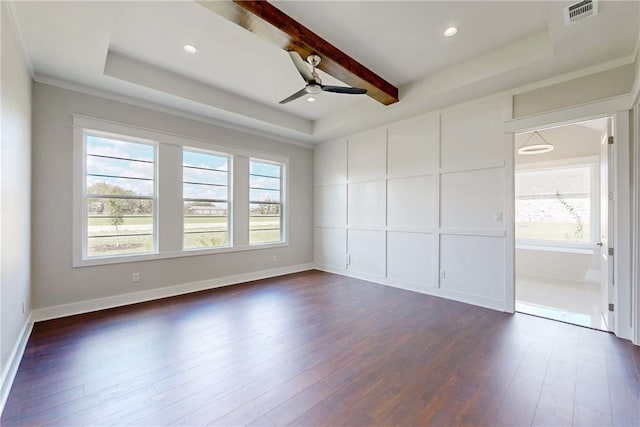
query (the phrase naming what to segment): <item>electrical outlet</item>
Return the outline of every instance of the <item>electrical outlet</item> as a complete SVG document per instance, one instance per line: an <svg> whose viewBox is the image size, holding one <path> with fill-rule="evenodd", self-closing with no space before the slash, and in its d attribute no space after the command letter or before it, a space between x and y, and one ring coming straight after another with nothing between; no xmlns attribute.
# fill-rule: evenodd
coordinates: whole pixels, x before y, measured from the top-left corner
<svg viewBox="0 0 640 427"><path fill-rule="evenodd" d="M503 220L503 212L496 212L495 215L495 221L498 222L502 222Z"/></svg>
<svg viewBox="0 0 640 427"><path fill-rule="evenodd" d="M444 270L440 271L440 277L441 279L445 279L446 277L446 272L447 271Z"/></svg>
<svg viewBox="0 0 640 427"><path fill-rule="evenodd" d="M277 257L275 254L273 257L272 255L272 260L273 262L277 262Z"/></svg>
<svg viewBox="0 0 640 427"><path fill-rule="evenodd" d="M132 282L134 283L138 283L140 280L140 273L133 273L132 278Z"/></svg>

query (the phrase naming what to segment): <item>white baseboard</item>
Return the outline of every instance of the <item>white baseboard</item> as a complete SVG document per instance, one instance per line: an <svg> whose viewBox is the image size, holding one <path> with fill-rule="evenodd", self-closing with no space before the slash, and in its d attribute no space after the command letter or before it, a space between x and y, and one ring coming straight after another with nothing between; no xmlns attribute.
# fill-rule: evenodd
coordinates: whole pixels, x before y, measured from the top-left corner
<svg viewBox="0 0 640 427"><path fill-rule="evenodd" d="M0 416L3 411L21 361L30 335L33 327L32 315L29 315L26 320L19 335L18 339L15 344L0 378Z"/></svg>
<svg viewBox="0 0 640 427"><path fill-rule="evenodd" d="M379 284L411 291L452 300L495 310L504 312L506 309L505 301L467 293L446 289L416 285L395 281L384 277L367 275L354 273L344 269L340 269L320 264L315 264L315 269L331 273L373 282Z"/></svg>
<svg viewBox="0 0 640 427"><path fill-rule="evenodd" d="M312 263L298 265L260 271L202 281L183 284L108 297L55 306L34 310L32 316L34 322L42 321L117 307L174 296L231 285L246 282L310 270L315 267Z"/></svg>

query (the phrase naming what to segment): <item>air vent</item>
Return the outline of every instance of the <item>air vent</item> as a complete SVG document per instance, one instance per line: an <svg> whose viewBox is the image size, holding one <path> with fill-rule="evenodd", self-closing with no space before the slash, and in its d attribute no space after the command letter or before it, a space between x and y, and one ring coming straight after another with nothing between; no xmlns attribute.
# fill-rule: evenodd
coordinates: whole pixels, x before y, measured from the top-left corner
<svg viewBox="0 0 640 427"><path fill-rule="evenodd" d="M569 25L595 15L597 14L598 10L598 0L585 0L568 6L564 8L564 14L565 24Z"/></svg>

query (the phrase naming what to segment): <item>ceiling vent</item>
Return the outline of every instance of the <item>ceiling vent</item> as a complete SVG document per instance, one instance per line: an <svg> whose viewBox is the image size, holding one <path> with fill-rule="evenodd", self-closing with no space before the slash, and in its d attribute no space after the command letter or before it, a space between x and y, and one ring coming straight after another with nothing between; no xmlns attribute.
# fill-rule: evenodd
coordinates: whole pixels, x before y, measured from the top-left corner
<svg viewBox="0 0 640 427"><path fill-rule="evenodd" d="M586 0L570 5L564 8L564 16L565 24L569 25L595 15L597 14L598 10L598 0Z"/></svg>

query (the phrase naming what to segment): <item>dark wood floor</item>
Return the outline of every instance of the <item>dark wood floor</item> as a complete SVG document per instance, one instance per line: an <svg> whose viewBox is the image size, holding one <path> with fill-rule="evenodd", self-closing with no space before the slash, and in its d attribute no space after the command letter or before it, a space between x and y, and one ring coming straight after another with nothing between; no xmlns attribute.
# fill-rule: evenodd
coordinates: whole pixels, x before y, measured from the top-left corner
<svg viewBox="0 0 640 427"><path fill-rule="evenodd" d="M459 425L640 426L640 348L606 333L519 314L511 315L326 273L312 271L257 282L36 324L0 422L4 425L249 425L253 426L294 425L385 425Z"/></svg>

